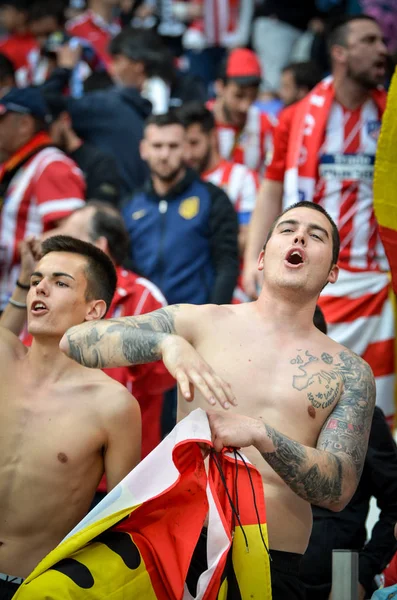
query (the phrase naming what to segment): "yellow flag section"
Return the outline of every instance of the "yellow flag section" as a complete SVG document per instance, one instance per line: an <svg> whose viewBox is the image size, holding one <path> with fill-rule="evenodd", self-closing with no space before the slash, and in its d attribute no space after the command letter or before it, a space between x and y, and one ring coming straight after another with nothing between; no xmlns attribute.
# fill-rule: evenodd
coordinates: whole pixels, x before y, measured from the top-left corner
<svg viewBox="0 0 397 600"><path fill-rule="evenodd" d="M391 268L393 288L397 294L397 154L396 150L397 146L397 72L395 72L388 95L387 106L383 117L381 131L376 154L374 184L374 205L375 215L378 222L381 237Z"/></svg>
<svg viewBox="0 0 397 600"><path fill-rule="evenodd" d="M92 511L75 528L35 569L18 590L14 600L193 600L225 600L229 597L244 600L271 600L271 587L264 494L260 474L243 456L236 452L210 453L208 474L197 441L212 444L207 415L199 408L178 424L167 438L147 457ZM191 596L185 583L191 561L207 515L207 568L198 579L196 597Z"/></svg>

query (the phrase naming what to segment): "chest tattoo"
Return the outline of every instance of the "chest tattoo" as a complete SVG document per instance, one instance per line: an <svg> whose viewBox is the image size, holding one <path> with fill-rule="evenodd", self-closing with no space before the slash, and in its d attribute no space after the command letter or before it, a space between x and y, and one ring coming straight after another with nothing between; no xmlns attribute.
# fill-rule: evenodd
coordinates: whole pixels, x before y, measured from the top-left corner
<svg viewBox="0 0 397 600"><path fill-rule="evenodd" d="M341 377L337 366L333 364L333 357L327 353L322 353L320 358L313 355L308 351L298 350L298 355L290 361L290 365L296 365L298 374L294 375L292 384L294 388L299 391L306 391L307 398L314 409L325 409L332 405L338 398L341 392ZM315 413L308 411L311 417L315 418Z"/></svg>

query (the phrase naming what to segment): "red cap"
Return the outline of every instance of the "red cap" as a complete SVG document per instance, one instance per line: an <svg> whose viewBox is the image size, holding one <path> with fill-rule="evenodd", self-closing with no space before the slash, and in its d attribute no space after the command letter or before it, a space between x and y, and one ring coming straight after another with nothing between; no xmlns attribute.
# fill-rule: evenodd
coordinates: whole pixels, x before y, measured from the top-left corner
<svg viewBox="0 0 397 600"><path fill-rule="evenodd" d="M260 63L255 53L249 49L243 48L237 48L231 52L227 60L226 75L229 78L250 78L260 80L262 76Z"/></svg>

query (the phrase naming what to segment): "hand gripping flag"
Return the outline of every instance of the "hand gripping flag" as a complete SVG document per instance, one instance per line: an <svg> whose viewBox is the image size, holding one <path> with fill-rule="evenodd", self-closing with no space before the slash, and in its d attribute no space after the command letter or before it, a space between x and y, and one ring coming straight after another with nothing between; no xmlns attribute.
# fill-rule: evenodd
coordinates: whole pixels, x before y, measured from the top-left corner
<svg viewBox="0 0 397 600"><path fill-rule="evenodd" d="M264 495L260 473L237 451L218 454L211 449L206 467L198 441L212 446L208 420L204 411L199 408L178 424L167 438L148 456L81 521L74 529L36 568L24 582L15 596L15 600L171 600L226 600L231 597L243 600L271 600L271 586ZM192 596L185 582L196 546L208 514L206 566L197 581L196 596Z"/></svg>
<svg viewBox="0 0 397 600"><path fill-rule="evenodd" d="M388 95L386 110L383 116L381 131L376 154L374 185L374 208L382 241L387 255L391 270L393 290L397 294L397 155L396 151L397 141L397 121L396 117L397 103L397 72L395 72Z"/></svg>

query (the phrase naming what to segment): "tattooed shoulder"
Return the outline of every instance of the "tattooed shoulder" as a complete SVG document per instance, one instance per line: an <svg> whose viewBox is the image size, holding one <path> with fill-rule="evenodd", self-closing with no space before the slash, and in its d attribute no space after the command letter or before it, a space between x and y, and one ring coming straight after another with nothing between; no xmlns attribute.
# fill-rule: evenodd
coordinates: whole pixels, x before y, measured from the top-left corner
<svg viewBox="0 0 397 600"><path fill-rule="evenodd" d="M325 423L319 437L317 447L335 453L344 452L350 459L355 469L358 478L360 477L364 463L376 396L375 380L371 368L364 360L352 352L346 349L341 351L335 358L335 362L343 382L343 388L341 396L334 409Z"/></svg>

